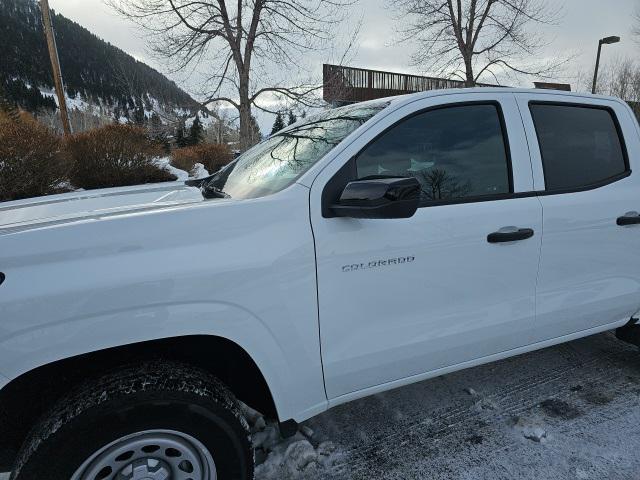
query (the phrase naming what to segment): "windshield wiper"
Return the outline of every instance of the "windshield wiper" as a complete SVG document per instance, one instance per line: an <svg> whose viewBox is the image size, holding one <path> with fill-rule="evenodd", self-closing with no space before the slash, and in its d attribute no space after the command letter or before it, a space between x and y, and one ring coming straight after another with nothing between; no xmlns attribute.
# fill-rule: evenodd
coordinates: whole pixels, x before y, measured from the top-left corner
<svg viewBox="0 0 640 480"><path fill-rule="evenodd" d="M212 185L211 184L216 174L204 178L192 180L185 181L185 185L199 188L204 198L231 198L231 196L222 190Z"/></svg>
<svg viewBox="0 0 640 480"><path fill-rule="evenodd" d="M212 185L211 186L211 182L203 182L200 186L201 194L202 192L203 197L208 199L211 198L231 198L231 196L222 190Z"/></svg>

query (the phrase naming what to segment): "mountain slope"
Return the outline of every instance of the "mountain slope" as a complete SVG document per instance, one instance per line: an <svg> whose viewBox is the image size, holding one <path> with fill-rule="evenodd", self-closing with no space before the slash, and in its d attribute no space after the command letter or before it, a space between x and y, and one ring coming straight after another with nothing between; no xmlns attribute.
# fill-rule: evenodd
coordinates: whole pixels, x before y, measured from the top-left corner
<svg viewBox="0 0 640 480"><path fill-rule="evenodd" d="M196 102L174 83L155 70L99 38L81 26L63 16L54 13L53 20L67 95L73 99L78 98L89 104L107 106L117 116L123 115L128 117L130 112L155 109L193 111L198 108ZM55 102L48 93L54 88L38 3L34 0L0 0L0 84L9 98L28 110L49 109L55 108Z"/></svg>

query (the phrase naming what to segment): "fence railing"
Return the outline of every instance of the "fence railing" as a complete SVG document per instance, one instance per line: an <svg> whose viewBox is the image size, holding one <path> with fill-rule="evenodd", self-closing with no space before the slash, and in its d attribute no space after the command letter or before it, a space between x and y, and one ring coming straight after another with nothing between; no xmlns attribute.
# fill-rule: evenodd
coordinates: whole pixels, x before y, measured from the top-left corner
<svg viewBox="0 0 640 480"><path fill-rule="evenodd" d="M323 67L323 97L325 101L332 103L352 103L393 96L431 90L451 88L462 88L466 86L464 81L405 74L341 66L326 64ZM486 84L478 84L478 86L495 86Z"/></svg>

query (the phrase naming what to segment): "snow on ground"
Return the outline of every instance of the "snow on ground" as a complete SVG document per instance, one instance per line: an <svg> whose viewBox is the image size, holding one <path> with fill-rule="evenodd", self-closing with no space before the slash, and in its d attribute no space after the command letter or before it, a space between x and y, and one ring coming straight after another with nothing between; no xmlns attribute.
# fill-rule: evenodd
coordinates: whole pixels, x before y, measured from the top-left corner
<svg viewBox="0 0 640 480"><path fill-rule="evenodd" d="M252 430L253 445L255 450L256 467L256 478L269 478L280 479L295 478L301 474L308 473L312 474L319 469L333 468L341 458L332 442L320 439L310 427L302 425L297 434L285 440L281 438L277 422L268 422L257 412L243 404L243 412Z"/></svg>
<svg viewBox="0 0 640 480"><path fill-rule="evenodd" d="M155 161L158 166L168 171L173 174L177 177L177 181L185 181L191 178L192 179L205 178L203 177L209 176L209 172L206 169L203 164L199 163L195 163L193 170L189 172L179 169L170 164L170 157L162 157L155 160Z"/></svg>
<svg viewBox="0 0 640 480"><path fill-rule="evenodd" d="M255 411L245 407L245 414L252 428L257 461L256 480L371 480L410 480L414 479L439 480L638 480L640 468L640 353L637 348L618 342L610 332L483 366L450 374L340 406L304 423L293 438L281 440L275 423L267 422Z"/></svg>
<svg viewBox="0 0 640 480"><path fill-rule="evenodd" d="M183 170L178 169L171 165L169 157L162 157L155 160L156 166L163 168L173 174L177 177L177 181L185 181L189 179L189 173Z"/></svg>

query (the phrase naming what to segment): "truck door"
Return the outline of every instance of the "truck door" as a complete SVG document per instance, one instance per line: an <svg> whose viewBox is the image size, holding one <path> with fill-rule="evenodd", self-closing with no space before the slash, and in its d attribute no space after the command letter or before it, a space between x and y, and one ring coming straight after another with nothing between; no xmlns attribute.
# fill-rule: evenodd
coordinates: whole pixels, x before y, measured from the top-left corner
<svg viewBox="0 0 640 480"><path fill-rule="evenodd" d="M541 237L541 205L537 197L518 194L532 191L532 171L520 116L513 94L469 94L445 95L417 101L393 112L360 136L317 176L311 190L311 219L316 245L321 343L327 393L330 399L346 399L413 380L424 374L529 344L533 331L535 310L534 299ZM414 176L422 183L422 204L413 218L388 220L323 217L322 205L324 189L350 169L354 178L339 178L343 182L373 175ZM488 234L497 233L498 243L488 243ZM519 240L506 241L515 230Z"/></svg>
<svg viewBox="0 0 640 480"><path fill-rule="evenodd" d="M536 340L544 340L594 329L604 329L616 322L625 322L640 309L640 227L637 223L640 210L640 184L637 172L640 168L640 151L637 124L627 107L616 101L552 94L517 94L531 152L535 186L538 191L544 214L540 270L537 292L537 321Z"/></svg>

